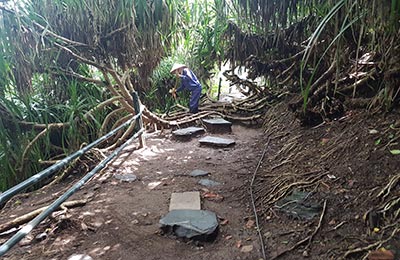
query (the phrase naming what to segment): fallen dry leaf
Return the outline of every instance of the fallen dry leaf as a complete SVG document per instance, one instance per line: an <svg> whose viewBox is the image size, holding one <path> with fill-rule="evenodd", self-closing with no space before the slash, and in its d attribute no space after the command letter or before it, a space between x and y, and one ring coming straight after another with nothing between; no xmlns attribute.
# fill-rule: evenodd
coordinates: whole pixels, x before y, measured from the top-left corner
<svg viewBox="0 0 400 260"><path fill-rule="evenodd" d="M88 226L83 222L81 222L81 228L83 231L87 231L88 230Z"/></svg>
<svg viewBox="0 0 400 260"><path fill-rule="evenodd" d="M252 251L253 249L253 245L245 245L247 246L243 246L240 251L244 253L248 253Z"/></svg>
<svg viewBox="0 0 400 260"><path fill-rule="evenodd" d="M380 249L375 251L370 252L368 256L368 260L394 260L394 253L389 250L384 249Z"/></svg>
<svg viewBox="0 0 400 260"><path fill-rule="evenodd" d="M255 223L255 221L253 220L248 220L245 226L247 229L250 229L254 227Z"/></svg>
<svg viewBox="0 0 400 260"><path fill-rule="evenodd" d="M207 192L203 193L203 198L215 201L222 201L223 199L224 198L220 195L216 193L212 192Z"/></svg>
<svg viewBox="0 0 400 260"><path fill-rule="evenodd" d="M330 221L329 221L328 225L335 225L336 223L337 222L333 219Z"/></svg>
<svg viewBox="0 0 400 260"><path fill-rule="evenodd" d="M228 219L224 219L220 222L220 226L221 224L222 226L228 224L229 222L229 220Z"/></svg>

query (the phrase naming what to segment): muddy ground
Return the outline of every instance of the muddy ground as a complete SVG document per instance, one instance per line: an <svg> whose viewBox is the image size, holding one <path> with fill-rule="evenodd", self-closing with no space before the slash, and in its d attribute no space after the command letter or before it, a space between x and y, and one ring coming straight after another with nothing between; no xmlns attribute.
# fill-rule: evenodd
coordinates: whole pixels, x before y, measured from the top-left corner
<svg viewBox="0 0 400 260"><path fill-rule="evenodd" d="M4 259L66 259L74 254L85 254L98 259L263 259L248 187L254 175L254 196L267 259L340 259L346 255L349 259L363 259L369 251L381 247L391 250L399 258L400 238L395 229L399 220L389 211L383 216L378 214L377 221L372 228L367 212L377 212L380 206L400 195L399 186L395 186L383 197L378 195L391 179L397 175L400 168L400 155L391 155L390 150L399 149L396 137L400 136L399 114L395 112L385 116L381 114L374 115L359 111L350 111L342 118L311 128L301 127L283 103L272 109L266 116L264 127L251 127L234 124L231 134L216 135L236 139L236 145L226 148L213 148L198 145L199 135L186 142L172 139L169 131L147 135L147 147L139 150L133 145L124 150L117 160L70 199L75 200L87 199L87 204L57 214L43 223L18 245L8 252ZM216 212L220 222L220 229L216 240L212 243L187 241L160 233L158 221L167 213L171 192L200 191L202 195L202 208ZM13 199L1 212L0 224L48 204L82 175L75 174L62 183ZM317 215L310 219L297 217L276 207L276 201L290 194L294 190L309 192L307 202L319 205ZM186 176L194 169L209 171L209 178L222 184L208 189L198 184L199 178ZM130 183L117 180L114 175L127 173L135 174L139 179ZM393 233L391 239L368 249L357 251L369 245L386 239ZM156 188L150 188L149 183L162 182ZM1 235L0 242L4 242L11 235Z"/></svg>

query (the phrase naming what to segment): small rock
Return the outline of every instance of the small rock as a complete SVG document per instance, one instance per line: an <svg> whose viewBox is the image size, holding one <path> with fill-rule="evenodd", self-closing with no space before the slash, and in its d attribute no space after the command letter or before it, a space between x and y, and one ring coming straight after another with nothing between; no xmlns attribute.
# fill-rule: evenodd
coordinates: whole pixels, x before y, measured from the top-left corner
<svg viewBox="0 0 400 260"><path fill-rule="evenodd" d="M136 180L137 179L136 175L130 174L115 174L114 177L119 180L125 182L132 182Z"/></svg>
<svg viewBox="0 0 400 260"><path fill-rule="evenodd" d="M209 179L201 179L198 183L201 185L208 187L211 187L220 185L220 183Z"/></svg>
<svg viewBox="0 0 400 260"><path fill-rule="evenodd" d="M207 171L196 169L197 170L193 170L189 175L193 177L206 176L209 174Z"/></svg>
<svg viewBox="0 0 400 260"><path fill-rule="evenodd" d="M252 251L253 249L253 245L248 245L246 246L242 246L241 250L240 251L244 253L248 253Z"/></svg>
<svg viewBox="0 0 400 260"><path fill-rule="evenodd" d="M43 241L44 240L48 237L47 233L44 232L39 234L35 237L35 240L39 241Z"/></svg>
<svg viewBox="0 0 400 260"><path fill-rule="evenodd" d="M304 252L303 250L303 254L302 252L303 257L309 257L309 254L307 250L305 250Z"/></svg>
<svg viewBox="0 0 400 260"><path fill-rule="evenodd" d="M370 129L369 132L369 134L377 134L380 132L378 130L374 129Z"/></svg>
<svg viewBox="0 0 400 260"><path fill-rule="evenodd" d="M71 255L68 259L69 260L93 260L93 258L88 255L82 254L75 254Z"/></svg>

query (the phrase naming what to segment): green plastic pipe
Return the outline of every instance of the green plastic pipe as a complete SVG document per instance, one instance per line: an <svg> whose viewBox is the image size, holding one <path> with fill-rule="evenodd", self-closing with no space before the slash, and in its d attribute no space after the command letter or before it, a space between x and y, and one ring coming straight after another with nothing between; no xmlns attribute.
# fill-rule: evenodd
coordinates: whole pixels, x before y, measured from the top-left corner
<svg viewBox="0 0 400 260"><path fill-rule="evenodd" d="M36 174L24 181L20 183L0 194L0 207L12 197L22 191L31 186L37 183L46 177L48 177L75 159L79 157L88 151L101 143L105 140L109 138L117 132L124 127L128 125L141 116L142 111L120 126L93 142L83 148L68 156L61 160L55 164Z"/></svg>

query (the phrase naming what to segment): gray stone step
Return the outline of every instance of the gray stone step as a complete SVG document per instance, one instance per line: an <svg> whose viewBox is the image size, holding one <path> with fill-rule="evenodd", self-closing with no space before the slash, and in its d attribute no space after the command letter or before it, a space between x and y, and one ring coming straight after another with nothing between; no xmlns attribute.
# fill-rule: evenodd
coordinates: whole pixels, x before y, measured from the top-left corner
<svg viewBox="0 0 400 260"><path fill-rule="evenodd" d="M231 125L232 127L232 123L222 118L211 118L209 119L204 119L202 120L208 132L213 133L228 133L232 132Z"/></svg>
<svg viewBox="0 0 400 260"><path fill-rule="evenodd" d="M200 196L200 192L197 191L195 192L171 193L171 198L169 207L169 211L176 210L188 209L195 210L200 210L201 208Z"/></svg>
<svg viewBox="0 0 400 260"><path fill-rule="evenodd" d="M137 177L136 175L127 173L125 174L114 174L114 178L115 178L123 182L131 182L136 181Z"/></svg>
<svg viewBox="0 0 400 260"><path fill-rule="evenodd" d="M209 136L207 136L199 140L200 144L205 145L221 147L227 147L235 144L235 141L232 139L228 139L217 137Z"/></svg>
<svg viewBox="0 0 400 260"><path fill-rule="evenodd" d="M202 179L197 182L201 185L208 187L212 187L216 186L221 185L221 183L208 179Z"/></svg>
<svg viewBox="0 0 400 260"><path fill-rule="evenodd" d="M179 129L173 131L172 133L175 138L182 139L191 139L189 138L195 135L200 134L205 132L205 129L201 127L189 127L185 128Z"/></svg>
<svg viewBox="0 0 400 260"><path fill-rule="evenodd" d="M187 238L195 240L207 241L211 241L215 239L217 235L218 229L218 220L216 215L214 212L203 210L172 210L167 215L160 219L161 229L166 233L172 233L177 236L183 238Z"/></svg>
<svg viewBox="0 0 400 260"><path fill-rule="evenodd" d="M197 177L206 176L210 173L209 172L202 170L196 169L192 171L189 175L193 177Z"/></svg>

